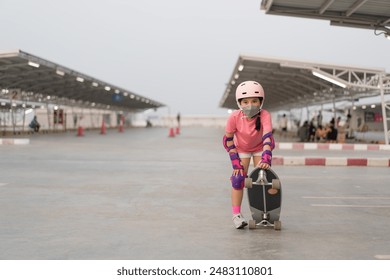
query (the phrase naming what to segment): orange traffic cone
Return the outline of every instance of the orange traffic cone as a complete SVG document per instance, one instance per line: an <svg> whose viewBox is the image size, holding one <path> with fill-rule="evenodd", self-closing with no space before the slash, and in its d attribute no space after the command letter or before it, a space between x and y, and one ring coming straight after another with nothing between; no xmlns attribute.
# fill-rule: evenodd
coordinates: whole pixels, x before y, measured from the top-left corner
<svg viewBox="0 0 390 280"><path fill-rule="evenodd" d="M79 126L77 132L77 136L84 136L84 134L82 126Z"/></svg>
<svg viewBox="0 0 390 280"><path fill-rule="evenodd" d="M170 128L169 135L169 137L175 137L174 129L172 128Z"/></svg>
<svg viewBox="0 0 390 280"><path fill-rule="evenodd" d="M180 134L180 128L178 127L176 127L176 134Z"/></svg>
<svg viewBox="0 0 390 280"><path fill-rule="evenodd" d="M104 135L105 133L106 135L106 128L104 120L102 122L101 130L100 134Z"/></svg>

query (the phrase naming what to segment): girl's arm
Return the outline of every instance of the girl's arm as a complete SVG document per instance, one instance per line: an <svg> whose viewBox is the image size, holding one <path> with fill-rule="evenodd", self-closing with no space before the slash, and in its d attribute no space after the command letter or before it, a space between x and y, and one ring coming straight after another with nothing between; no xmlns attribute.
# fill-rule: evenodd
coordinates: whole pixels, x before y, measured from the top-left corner
<svg viewBox="0 0 390 280"><path fill-rule="evenodd" d="M244 171L243 165L240 159L233 141L234 133L230 133L226 132L223 139L225 149L229 154L230 158L232 162L233 171L233 175L235 176L239 174L243 175L243 169Z"/></svg>
<svg viewBox="0 0 390 280"><path fill-rule="evenodd" d="M271 165L272 159L272 151L274 146L274 142L272 134L272 132L265 132L263 135L263 147L262 160L259 162L258 167L264 169L269 169Z"/></svg>
<svg viewBox="0 0 390 280"><path fill-rule="evenodd" d="M262 154L262 158L258 165L258 167L262 168L263 169L269 169L271 165L272 159L272 150L274 149L275 145L274 139L272 133L272 124L271 115L267 112L265 110L261 117L263 129L262 142L263 153Z"/></svg>

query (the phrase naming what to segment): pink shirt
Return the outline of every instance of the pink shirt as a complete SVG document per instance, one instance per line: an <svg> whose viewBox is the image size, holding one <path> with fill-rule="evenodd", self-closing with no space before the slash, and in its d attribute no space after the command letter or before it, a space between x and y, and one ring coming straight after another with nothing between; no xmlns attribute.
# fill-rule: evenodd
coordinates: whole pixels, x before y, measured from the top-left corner
<svg viewBox="0 0 390 280"><path fill-rule="evenodd" d="M255 130L256 124L256 117L252 119L248 119L241 110L236 110L232 112L227 121L226 128L226 133L234 133L234 143L238 153L250 153L255 152L262 151L262 137L264 134L272 131L272 122L270 113L262 108L260 116L261 124L260 131Z"/></svg>

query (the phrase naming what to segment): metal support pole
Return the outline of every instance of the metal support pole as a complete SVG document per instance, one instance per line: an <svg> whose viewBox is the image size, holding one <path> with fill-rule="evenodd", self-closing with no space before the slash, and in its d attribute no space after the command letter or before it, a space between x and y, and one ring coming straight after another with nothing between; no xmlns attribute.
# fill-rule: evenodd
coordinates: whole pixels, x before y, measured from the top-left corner
<svg viewBox="0 0 390 280"><path fill-rule="evenodd" d="M387 123L390 118L387 117L386 106L384 95L383 79L383 75L379 75L379 83L381 98L383 124L384 129L385 143L387 145L389 145L389 136L390 130L389 132Z"/></svg>
<svg viewBox="0 0 390 280"><path fill-rule="evenodd" d="M308 104L306 107L307 115L307 120L309 124L310 121L310 112Z"/></svg>
<svg viewBox="0 0 390 280"><path fill-rule="evenodd" d="M23 104L22 109L23 113L22 126L22 133L24 133L25 122L26 116L26 108Z"/></svg>
<svg viewBox="0 0 390 280"><path fill-rule="evenodd" d="M48 125L48 129L50 132L51 128L51 116L49 107L49 103L47 102L46 104L47 110Z"/></svg>

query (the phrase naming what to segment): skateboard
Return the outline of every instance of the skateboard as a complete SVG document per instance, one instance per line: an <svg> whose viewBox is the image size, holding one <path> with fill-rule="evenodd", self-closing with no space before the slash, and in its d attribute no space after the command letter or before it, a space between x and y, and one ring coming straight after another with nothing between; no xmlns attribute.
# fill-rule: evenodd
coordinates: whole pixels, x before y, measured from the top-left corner
<svg viewBox="0 0 390 280"><path fill-rule="evenodd" d="M249 228L254 229L258 227L272 227L276 230L281 230L281 223L280 219L282 191L280 180L274 171L270 169L266 170L258 168L255 168L245 180L245 186L247 189L248 200L253 220L249 220Z"/></svg>

